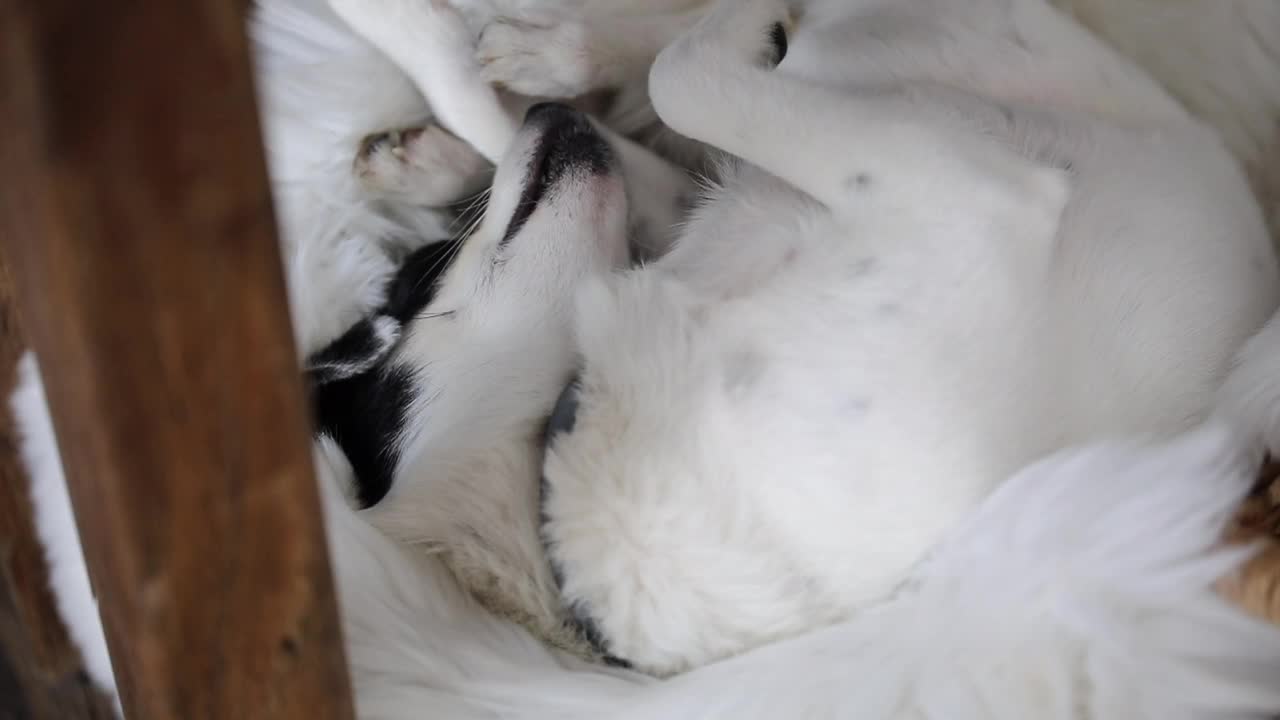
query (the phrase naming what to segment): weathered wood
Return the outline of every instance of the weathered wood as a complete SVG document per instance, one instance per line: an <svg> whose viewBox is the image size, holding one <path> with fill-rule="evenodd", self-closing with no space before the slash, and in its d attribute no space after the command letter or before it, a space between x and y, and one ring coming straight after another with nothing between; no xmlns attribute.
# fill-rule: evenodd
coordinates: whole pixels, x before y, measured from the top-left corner
<svg viewBox="0 0 1280 720"><path fill-rule="evenodd" d="M39 355L73 501L126 710L131 718L270 718L320 720L353 716L298 377L244 38L243 4L206 0L129 0L117 3L85 3L78 0L0 0L0 223L27 334Z"/></svg>

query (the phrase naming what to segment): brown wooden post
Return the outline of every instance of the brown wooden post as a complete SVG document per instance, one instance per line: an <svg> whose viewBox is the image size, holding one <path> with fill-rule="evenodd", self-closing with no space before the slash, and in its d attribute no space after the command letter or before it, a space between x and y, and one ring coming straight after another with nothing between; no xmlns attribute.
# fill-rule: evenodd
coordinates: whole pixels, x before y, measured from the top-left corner
<svg viewBox="0 0 1280 720"><path fill-rule="evenodd" d="M214 0L124 0L107 4L77 0L0 0L0 238L12 267L26 333L39 356L78 521L126 711L130 718L323 720L352 718L350 694L306 430L307 426L264 166L244 29L243 3Z"/></svg>

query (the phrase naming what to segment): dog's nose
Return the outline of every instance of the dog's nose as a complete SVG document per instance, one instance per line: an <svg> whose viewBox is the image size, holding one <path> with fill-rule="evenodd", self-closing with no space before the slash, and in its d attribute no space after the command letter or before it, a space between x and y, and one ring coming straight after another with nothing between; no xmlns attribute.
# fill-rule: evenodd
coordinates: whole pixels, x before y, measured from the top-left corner
<svg viewBox="0 0 1280 720"><path fill-rule="evenodd" d="M524 121L527 124L536 124L546 128L557 126L568 126L580 131L588 132L592 130L590 123L585 114L571 106L558 102L541 102L532 106L527 110Z"/></svg>
<svg viewBox="0 0 1280 720"><path fill-rule="evenodd" d="M528 109L524 118L525 122L530 122L545 118L575 114L578 112L566 104L559 102L550 101L536 103Z"/></svg>

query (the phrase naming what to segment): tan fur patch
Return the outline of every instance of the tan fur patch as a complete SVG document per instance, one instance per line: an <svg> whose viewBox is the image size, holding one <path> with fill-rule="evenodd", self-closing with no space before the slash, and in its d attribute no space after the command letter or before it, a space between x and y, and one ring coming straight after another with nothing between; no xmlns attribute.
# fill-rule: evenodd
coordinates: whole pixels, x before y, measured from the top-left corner
<svg viewBox="0 0 1280 720"><path fill-rule="evenodd" d="M1264 468L1258 489L1243 506L1229 535L1232 542L1248 542L1262 539L1268 544L1238 575L1223 583L1222 589L1225 594L1251 612L1280 625L1280 462L1270 462Z"/></svg>

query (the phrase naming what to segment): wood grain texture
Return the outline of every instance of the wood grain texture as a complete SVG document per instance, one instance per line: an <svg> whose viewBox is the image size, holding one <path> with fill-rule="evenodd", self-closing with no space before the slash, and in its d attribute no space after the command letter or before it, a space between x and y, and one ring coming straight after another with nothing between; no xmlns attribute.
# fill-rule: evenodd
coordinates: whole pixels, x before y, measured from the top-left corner
<svg viewBox="0 0 1280 720"><path fill-rule="evenodd" d="M133 719L269 718L319 720L352 718L350 694L307 436L307 425L261 148L243 21L244 4L204 0L123 0L117 3L85 3L78 0L0 0L0 226L29 339L39 355L68 480L126 711Z"/></svg>

